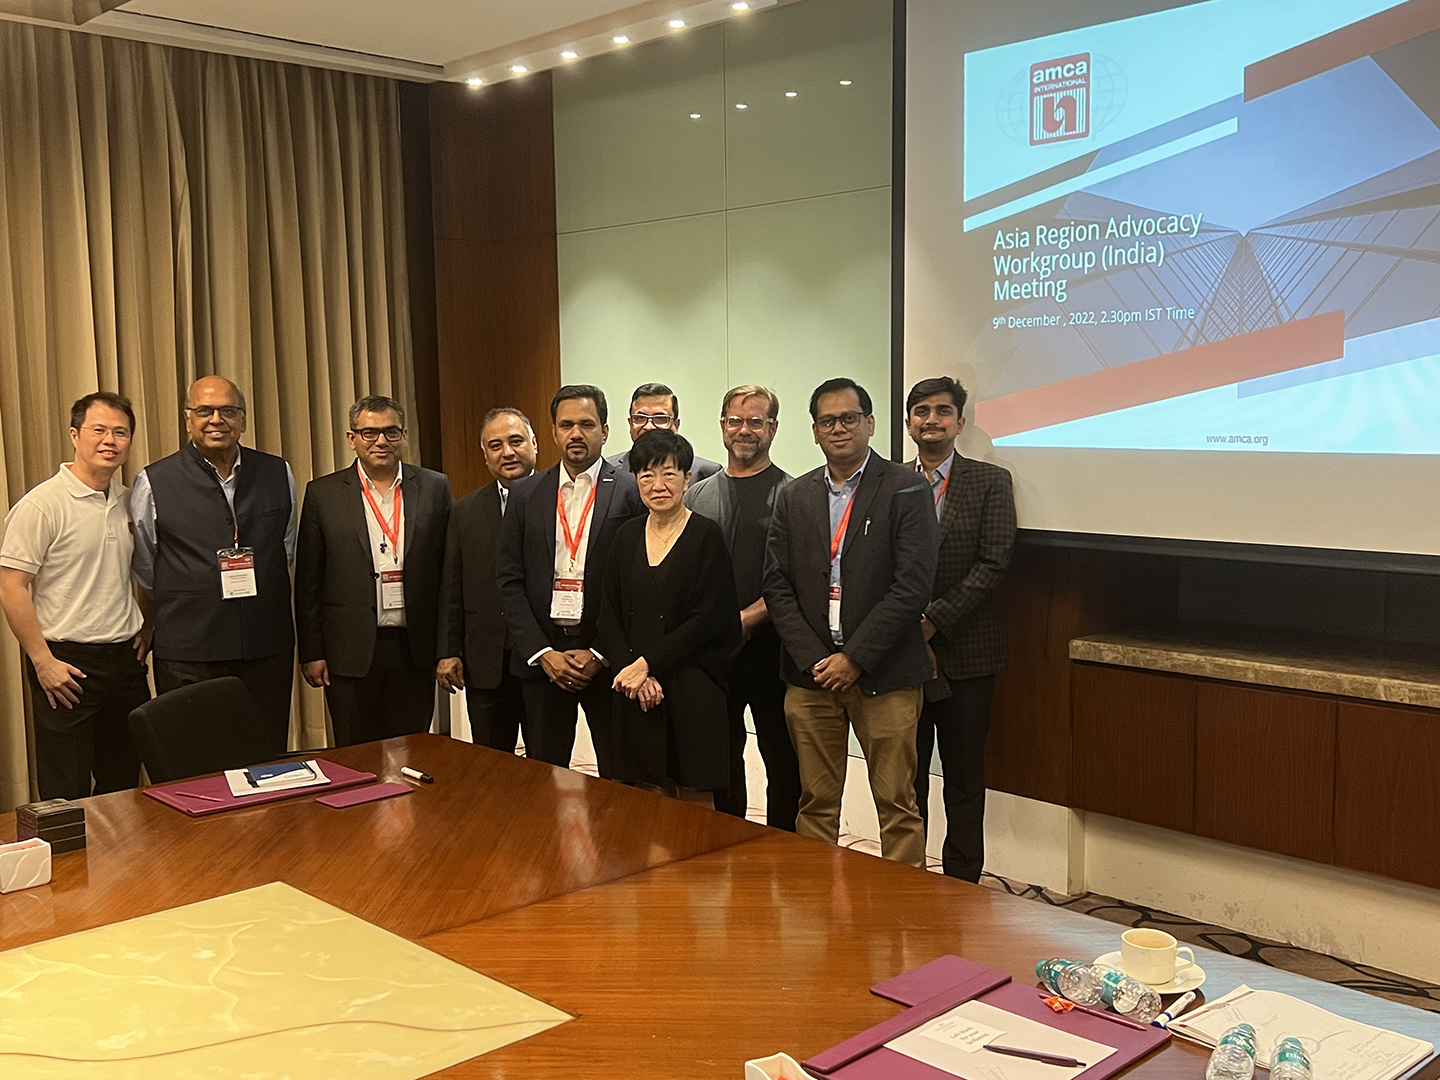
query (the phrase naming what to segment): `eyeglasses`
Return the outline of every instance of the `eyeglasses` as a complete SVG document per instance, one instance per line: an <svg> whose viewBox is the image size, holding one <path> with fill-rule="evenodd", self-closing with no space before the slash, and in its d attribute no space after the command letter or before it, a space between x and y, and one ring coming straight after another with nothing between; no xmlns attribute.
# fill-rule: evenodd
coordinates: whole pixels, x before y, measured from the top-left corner
<svg viewBox="0 0 1440 1080"><path fill-rule="evenodd" d="M101 426L92 426L81 429L97 440L102 440L108 435L113 437L116 442L127 442L133 437L129 429L121 427L109 428Z"/></svg>
<svg viewBox="0 0 1440 1080"><path fill-rule="evenodd" d="M675 421L674 417L668 414L648 414L639 413L628 416L629 424L636 427L653 427L659 429L669 429Z"/></svg>
<svg viewBox="0 0 1440 1080"><path fill-rule="evenodd" d="M772 419L763 417L752 417L744 418L737 416L725 416L721 421L725 429L729 431L738 431L743 427L755 432L762 432L770 425L776 422Z"/></svg>
<svg viewBox="0 0 1440 1080"><path fill-rule="evenodd" d="M226 405L218 407L203 405L194 407L187 407L186 411L197 418L204 420L208 420L218 413L223 420L234 421L244 414L246 410L242 407Z"/></svg>
<svg viewBox="0 0 1440 1080"><path fill-rule="evenodd" d="M857 428L865 417L864 413L857 411L851 411L838 415L826 415L818 417L814 422L816 428L827 433L835 429L837 423L845 430L853 430Z"/></svg>
<svg viewBox="0 0 1440 1080"><path fill-rule="evenodd" d="M352 432L367 444L374 444L383 436L387 442L392 444L397 443L403 438L404 430L396 425L384 428L362 428Z"/></svg>

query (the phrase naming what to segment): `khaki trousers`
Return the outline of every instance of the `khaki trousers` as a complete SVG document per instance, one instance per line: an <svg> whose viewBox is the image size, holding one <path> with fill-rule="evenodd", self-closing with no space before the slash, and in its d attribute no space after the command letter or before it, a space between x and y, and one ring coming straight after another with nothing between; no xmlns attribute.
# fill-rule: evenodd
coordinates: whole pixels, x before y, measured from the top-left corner
<svg viewBox="0 0 1440 1080"><path fill-rule="evenodd" d="M921 868L925 867L925 830L915 802L916 730L922 703L921 687L912 687L870 697L863 694L858 683L846 691L835 692L788 686L785 701L786 720L799 762L802 790L796 832L834 844L838 841L842 797L847 769L849 728L853 727L863 752L879 820L882 854L887 858Z"/></svg>

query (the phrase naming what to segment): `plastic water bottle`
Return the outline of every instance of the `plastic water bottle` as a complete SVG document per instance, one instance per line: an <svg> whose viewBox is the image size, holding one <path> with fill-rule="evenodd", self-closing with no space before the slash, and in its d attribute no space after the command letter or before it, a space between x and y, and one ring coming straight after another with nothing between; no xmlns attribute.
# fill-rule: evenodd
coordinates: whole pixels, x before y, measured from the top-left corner
<svg viewBox="0 0 1440 1080"><path fill-rule="evenodd" d="M1104 1003L1110 1006L1117 1012L1143 1024L1147 1024L1163 1011L1163 1004L1157 991L1119 970L1097 966L1093 969L1098 974Z"/></svg>
<svg viewBox="0 0 1440 1080"><path fill-rule="evenodd" d="M1278 1041L1272 1053L1272 1062L1270 1070L1271 1080L1311 1080L1312 1070L1309 1056L1298 1038L1286 1037Z"/></svg>
<svg viewBox="0 0 1440 1080"><path fill-rule="evenodd" d="M1036 966L1036 974L1044 986L1052 992L1080 1005L1095 1005L1102 1002L1103 994L1099 978L1094 967L1086 963L1056 957L1039 962Z"/></svg>
<svg viewBox="0 0 1440 1080"><path fill-rule="evenodd" d="M1257 1051L1255 1031L1251 1025L1243 1023L1228 1030L1220 1040L1212 1054L1206 1069L1205 1080L1251 1080L1254 1072Z"/></svg>

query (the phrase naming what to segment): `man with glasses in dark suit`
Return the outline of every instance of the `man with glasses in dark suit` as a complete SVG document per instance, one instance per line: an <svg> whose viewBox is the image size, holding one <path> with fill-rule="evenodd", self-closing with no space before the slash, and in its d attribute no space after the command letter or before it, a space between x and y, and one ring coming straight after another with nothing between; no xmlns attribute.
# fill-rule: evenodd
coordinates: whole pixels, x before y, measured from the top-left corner
<svg viewBox="0 0 1440 1080"><path fill-rule="evenodd" d="M653 382L640 385L633 392L627 419L632 443L647 430L667 430L680 433L679 397L665 384ZM694 484L720 471L722 465L696 454L690 472L690 483ZM608 458L608 462L617 468L628 471L629 449Z"/></svg>
<svg viewBox="0 0 1440 1080"><path fill-rule="evenodd" d="M935 678L927 683L917 739L916 799L926 823L932 750L938 737L947 828L942 850L943 873L974 882L980 879L984 861L983 821L985 802L984 749L996 674L1005 666L1005 643L994 593L1009 563L1016 534L1016 514L1011 477L1005 468L960 456L954 444L964 426L965 389L949 376L917 382L907 397L907 430L919 453L909 464L930 486L940 535L937 571L922 625L935 667Z"/></svg>
<svg viewBox="0 0 1440 1080"><path fill-rule="evenodd" d="M782 674L788 685L784 710L800 766L802 793L796 832L833 843L838 839L841 803L848 763L848 735L852 726L864 754L879 819L882 855L923 869L926 859L923 826L915 801L916 727L921 705L921 688L932 672L919 622L930 593L936 561L936 524L927 487L913 471L876 455L868 448L875 424L869 393L852 380L837 377L819 385L810 398L813 434L827 462L780 491L769 536L763 596L783 644Z"/></svg>

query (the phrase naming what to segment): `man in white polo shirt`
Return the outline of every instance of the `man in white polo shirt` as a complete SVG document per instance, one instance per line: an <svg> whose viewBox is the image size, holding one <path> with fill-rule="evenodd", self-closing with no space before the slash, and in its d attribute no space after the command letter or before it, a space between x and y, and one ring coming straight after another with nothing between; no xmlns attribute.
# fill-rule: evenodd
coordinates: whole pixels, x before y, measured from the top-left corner
<svg viewBox="0 0 1440 1080"><path fill-rule="evenodd" d="M128 724L129 711L151 698L144 660L154 628L142 612L131 572L133 541L128 492L118 473L128 456L135 417L128 398L100 391L78 399L72 408L69 434L75 449L74 462L62 464L56 475L33 488L9 511L0 552L0 602L10 627L29 658L28 674L33 698L39 798L86 798L95 794L135 787L140 764Z"/></svg>

